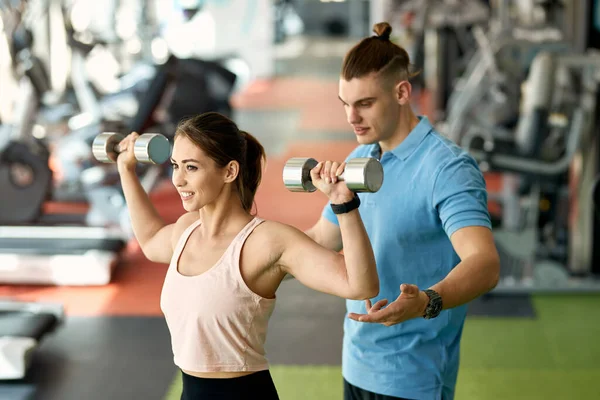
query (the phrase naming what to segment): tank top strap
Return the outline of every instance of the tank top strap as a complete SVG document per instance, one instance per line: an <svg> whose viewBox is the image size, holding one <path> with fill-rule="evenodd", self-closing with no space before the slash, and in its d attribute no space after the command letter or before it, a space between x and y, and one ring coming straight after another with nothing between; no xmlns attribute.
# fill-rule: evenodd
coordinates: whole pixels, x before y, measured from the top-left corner
<svg viewBox="0 0 600 400"><path fill-rule="evenodd" d="M257 217L256 217L244 228L243 232L244 231L242 235L238 238L238 242L244 243L248 236L252 233L255 228L263 222L264 222L264 219Z"/></svg>
<svg viewBox="0 0 600 400"><path fill-rule="evenodd" d="M201 219L198 219L188 226L183 232L180 237L174 250L172 260L178 260L185 245L191 234L201 223Z"/></svg>
<svg viewBox="0 0 600 400"><path fill-rule="evenodd" d="M256 217L248 223L240 232L230 247L231 251L231 257L232 263L239 271L239 262L242 248L246 240L258 225L265 221L263 218Z"/></svg>

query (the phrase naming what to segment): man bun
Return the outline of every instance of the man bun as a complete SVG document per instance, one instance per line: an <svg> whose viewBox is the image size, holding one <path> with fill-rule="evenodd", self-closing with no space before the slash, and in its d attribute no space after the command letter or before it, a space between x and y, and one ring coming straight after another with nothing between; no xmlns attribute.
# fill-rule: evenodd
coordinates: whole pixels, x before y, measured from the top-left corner
<svg viewBox="0 0 600 400"><path fill-rule="evenodd" d="M381 23L376 23L373 27L373 31L378 37L379 38L383 40L389 40L391 32L392 32L392 27L386 22L379 22Z"/></svg>

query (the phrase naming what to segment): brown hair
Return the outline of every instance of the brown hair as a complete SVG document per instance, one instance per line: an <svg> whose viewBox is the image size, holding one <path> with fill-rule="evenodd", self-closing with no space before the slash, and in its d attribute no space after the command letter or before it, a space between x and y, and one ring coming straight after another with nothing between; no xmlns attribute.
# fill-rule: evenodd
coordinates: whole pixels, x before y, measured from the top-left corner
<svg viewBox="0 0 600 400"><path fill-rule="evenodd" d="M254 136L244 131L240 130L234 122L225 116L215 112L208 112L184 120L178 125L175 137L184 135L197 145L221 168L225 167L231 160L239 161L240 169L236 182L238 193L243 207L247 212L251 211L255 195L262 178L262 170L263 162L266 158L264 149Z"/></svg>
<svg viewBox="0 0 600 400"><path fill-rule="evenodd" d="M391 27L387 22L381 22L374 25L373 30L377 35L364 38L349 51L344 58L341 75L344 80L349 81L354 78L361 78L373 73L387 77L398 77L401 79L409 79L419 74L410 72L411 67L408 53L405 49L390 41Z"/></svg>

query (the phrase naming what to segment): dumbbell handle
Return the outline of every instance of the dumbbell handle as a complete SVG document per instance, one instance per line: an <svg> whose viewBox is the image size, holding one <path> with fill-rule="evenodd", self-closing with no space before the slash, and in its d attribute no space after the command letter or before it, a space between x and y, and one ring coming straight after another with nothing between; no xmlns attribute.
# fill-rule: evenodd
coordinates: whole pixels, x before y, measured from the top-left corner
<svg viewBox="0 0 600 400"><path fill-rule="evenodd" d="M118 142L109 144L111 150L117 154L120 154L125 150L121 148L121 141ZM135 143L138 141L134 142L134 154L135 152ZM136 158L137 160L137 155Z"/></svg>
<svg viewBox="0 0 600 400"><path fill-rule="evenodd" d="M338 176L338 180L345 181L349 189L356 192L377 192L380 188L383 182L383 170L380 162L373 158L355 158L347 161L345 168L342 174ZM317 188L313 185L310 172L318 163L314 158L291 158L286 164L283 175L284 184L290 191L297 192L314 192Z"/></svg>
<svg viewBox="0 0 600 400"><path fill-rule="evenodd" d="M348 172L348 170L344 170L341 174L337 176L337 180L340 181L346 181L346 175Z"/></svg>

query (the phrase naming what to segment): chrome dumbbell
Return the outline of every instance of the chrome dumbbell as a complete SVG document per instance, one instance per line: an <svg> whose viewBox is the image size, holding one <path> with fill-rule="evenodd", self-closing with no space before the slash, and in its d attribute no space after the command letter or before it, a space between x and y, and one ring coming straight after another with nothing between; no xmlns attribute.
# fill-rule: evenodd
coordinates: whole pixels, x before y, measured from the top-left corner
<svg viewBox="0 0 600 400"><path fill-rule="evenodd" d="M347 187L352 191L357 192L377 192L381 187L383 183L383 169L381 164L376 158L355 158L346 162L344 172L338 178L346 183ZM283 170L283 179L285 187L292 192L314 192L316 189L311 180L310 172L318 163L314 158L302 158L298 157L289 159L286 163Z"/></svg>
<svg viewBox="0 0 600 400"><path fill-rule="evenodd" d="M139 162L153 164L161 164L165 162L170 158L171 148L169 141L165 136L158 134L147 133L139 136L135 142L134 147L134 153L136 158ZM120 152L119 143L126 137L118 133L106 132L95 137L92 146L92 152L94 156L99 162L110 163L116 162L117 157Z"/></svg>

